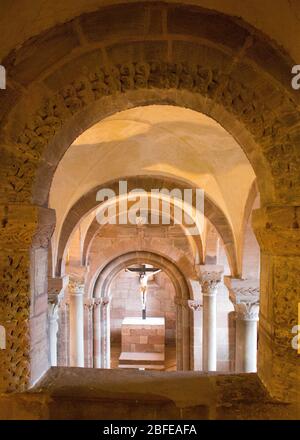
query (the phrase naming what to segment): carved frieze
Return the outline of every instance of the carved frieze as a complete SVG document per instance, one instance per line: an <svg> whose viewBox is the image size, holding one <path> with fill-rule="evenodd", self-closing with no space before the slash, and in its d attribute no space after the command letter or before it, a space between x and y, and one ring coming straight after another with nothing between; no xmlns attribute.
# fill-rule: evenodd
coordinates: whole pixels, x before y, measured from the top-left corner
<svg viewBox="0 0 300 440"><path fill-rule="evenodd" d="M102 68L98 65L93 72L84 68L80 77L57 92L54 96L47 98L41 108L30 118L17 139L16 148L24 157L16 167L10 170L9 181L16 200L20 200L23 194L25 200L30 197L30 190L35 171L34 169L41 157L45 147L62 126L66 120L89 105L94 101L108 95L125 92L129 90L148 88L181 89L188 90L215 99L244 124L261 144L269 146L264 153L270 165L274 178L280 182L278 190L288 175L289 181L295 186L300 184L299 171L300 167L298 155L293 145L289 145L284 131L283 124L273 110L269 108L263 96L241 80L235 78L217 69L199 64L158 62L134 62ZM273 145L276 139L286 139L283 143ZM282 153L285 160L282 160Z"/></svg>

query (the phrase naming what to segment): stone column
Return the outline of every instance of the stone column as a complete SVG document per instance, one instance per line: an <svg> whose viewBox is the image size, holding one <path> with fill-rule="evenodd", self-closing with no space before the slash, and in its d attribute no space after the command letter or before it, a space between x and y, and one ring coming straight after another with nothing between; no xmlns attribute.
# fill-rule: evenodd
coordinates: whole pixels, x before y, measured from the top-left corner
<svg viewBox="0 0 300 440"><path fill-rule="evenodd" d="M188 300L188 304L193 313L193 365L191 366L194 371L202 371L202 305L200 300Z"/></svg>
<svg viewBox="0 0 300 440"><path fill-rule="evenodd" d="M54 277L48 277L48 318L49 336L49 340L50 362L51 366L58 366L58 333L60 324L59 319L61 306L64 299L65 291L69 281L69 277L67 276L52 278Z"/></svg>
<svg viewBox="0 0 300 440"><path fill-rule="evenodd" d="M243 280L226 277L225 283L229 290L229 296L234 306L236 314L236 349L235 370L237 373L252 372L256 372L257 368L257 325L259 314L259 293L258 280Z"/></svg>
<svg viewBox="0 0 300 440"><path fill-rule="evenodd" d="M101 340L102 363L102 368L110 368L110 297L103 297L101 303L101 333L102 331Z"/></svg>
<svg viewBox="0 0 300 440"><path fill-rule="evenodd" d="M69 361L70 341L69 336L70 331L69 316L69 299L64 299L59 306L59 318L58 322L59 326L58 335L58 366L69 366L70 362Z"/></svg>
<svg viewBox="0 0 300 440"><path fill-rule="evenodd" d="M96 368L101 368L101 298L94 298L93 311L93 367Z"/></svg>
<svg viewBox="0 0 300 440"><path fill-rule="evenodd" d="M84 289L84 284L77 281L72 281L69 285L69 293L70 315L70 366L84 367L84 307L83 303Z"/></svg>
<svg viewBox="0 0 300 440"><path fill-rule="evenodd" d="M57 343L58 321L58 303L52 302L48 302L48 312L49 334L49 338L50 360L50 365L53 366L57 366Z"/></svg>
<svg viewBox="0 0 300 440"><path fill-rule="evenodd" d="M217 367L217 338L216 315L217 312L216 301L217 286L221 281L223 270L223 266L213 265L199 265L200 278L200 282L202 290L203 300L203 343L202 347L203 351L203 371L209 372L210 371L216 371Z"/></svg>

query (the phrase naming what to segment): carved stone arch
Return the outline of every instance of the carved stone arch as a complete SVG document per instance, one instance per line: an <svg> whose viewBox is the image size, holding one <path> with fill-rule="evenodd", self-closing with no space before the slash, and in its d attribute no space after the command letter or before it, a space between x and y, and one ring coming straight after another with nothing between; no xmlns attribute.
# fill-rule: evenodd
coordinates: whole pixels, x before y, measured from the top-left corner
<svg viewBox="0 0 300 440"><path fill-rule="evenodd" d="M289 189L289 201L299 185L299 156L298 151L299 135L298 112L299 98L290 85L290 71L293 61L272 42L249 25L222 14L200 8L147 2L133 5L134 12L128 23L117 21L121 10L125 12L121 5L88 14L48 31L9 55L4 62L8 75L10 98L3 102L3 129L5 162L15 157L15 168L7 170L4 192L11 200L28 201L32 199L41 206L47 203L51 180L57 164L68 147L81 132L111 113L135 106L165 103L187 107L204 113L213 118L235 137L244 150L255 171L263 201L287 200L286 189ZM150 28L151 19L158 20L159 27ZM47 55L51 50L54 54L53 59L47 61ZM30 88L30 94L23 93L24 87ZM33 50L34 45L38 45L39 50ZM32 114L28 108L35 108ZM44 184L41 192L41 178ZM269 96L268 103L263 97Z"/></svg>
<svg viewBox="0 0 300 440"><path fill-rule="evenodd" d="M95 188L87 193L76 202L70 210L66 217L62 226L58 247L57 258L57 264L56 275L60 277L62 264L68 241L73 231L84 216L94 210L99 204L96 199L97 192L102 188L110 188L118 195L119 188L118 184L120 180L114 180ZM219 207L205 193L204 206L204 211L205 215L215 227L223 241L224 246L232 273L232 276L238 276L239 270L236 255L236 248L234 236L231 226L225 215ZM128 191L132 189L141 187L146 191L151 191L152 188L162 188L171 189L175 187L181 190L185 188L184 182L175 179L145 176L138 176L134 177L123 177L122 179L127 181Z"/></svg>
<svg viewBox="0 0 300 440"><path fill-rule="evenodd" d="M195 294L194 290L195 286L188 281L174 263L166 258L151 252L143 251L138 251L120 255L109 262L103 269L98 271L92 290L94 298L105 298L109 296L111 283L118 273L127 266L135 264L150 264L160 268L167 274L173 285L176 293L175 302L177 308L176 329L176 361L178 370L189 370L193 364L192 351L190 346L191 340L191 326L192 322L188 304L188 298L194 298Z"/></svg>
<svg viewBox="0 0 300 440"><path fill-rule="evenodd" d="M100 272L104 270L107 264L107 261L114 261L123 255L146 255L147 253L155 256L169 263L179 271L187 281L190 288L190 294L193 295L197 292L196 297L199 297L200 292L198 275L196 265L195 267L194 262L187 258L185 254L171 246L166 247L168 248L163 248L147 246L147 248L141 248L135 243L131 243L125 246L127 247L122 247L116 244L110 247L108 252L105 255L104 259L100 258L93 261L93 265L92 276L88 283L87 289L87 293L90 298L94 295L94 288Z"/></svg>
<svg viewBox="0 0 300 440"><path fill-rule="evenodd" d="M174 263L167 258L153 252L141 251L137 251L135 252L131 252L124 254L118 256L106 264L104 268L99 270L97 274L95 274L95 281L93 287L91 285L92 296L96 298L105 296L113 279L119 271L129 265L143 263L159 266L170 278L174 284L176 294L178 298L187 299L194 299L193 286L189 284L183 274Z"/></svg>

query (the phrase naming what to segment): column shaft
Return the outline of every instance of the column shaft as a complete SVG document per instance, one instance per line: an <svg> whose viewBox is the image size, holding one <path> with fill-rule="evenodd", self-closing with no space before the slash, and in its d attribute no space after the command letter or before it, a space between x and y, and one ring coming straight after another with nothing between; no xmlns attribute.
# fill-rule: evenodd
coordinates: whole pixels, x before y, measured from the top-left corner
<svg viewBox="0 0 300 440"><path fill-rule="evenodd" d="M256 372L257 358L257 321L253 320L237 319L236 324L236 372Z"/></svg>
<svg viewBox="0 0 300 440"><path fill-rule="evenodd" d="M70 366L84 367L84 312L83 297L83 293L79 292L75 292L70 294Z"/></svg>
<svg viewBox="0 0 300 440"><path fill-rule="evenodd" d="M102 332L101 337L102 367L105 368L110 368L110 303L109 299L103 299L103 300L101 308L101 330Z"/></svg>
<svg viewBox="0 0 300 440"><path fill-rule="evenodd" d="M50 362L51 366L57 366L57 343L58 321L58 316L57 307L59 306L50 303L49 308L49 338L50 358Z"/></svg>
<svg viewBox="0 0 300 440"><path fill-rule="evenodd" d="M216 321L216 293L211 293L207 294L203 294L203 371L216 371L217 367L217 354Z"/></svg>
<svg viewBox="0 0 300 440"><path fill-rule="evenodd" d="M101 368L101 305L98 301L94 304L93 315L93 367L96 368Z"/></svg>

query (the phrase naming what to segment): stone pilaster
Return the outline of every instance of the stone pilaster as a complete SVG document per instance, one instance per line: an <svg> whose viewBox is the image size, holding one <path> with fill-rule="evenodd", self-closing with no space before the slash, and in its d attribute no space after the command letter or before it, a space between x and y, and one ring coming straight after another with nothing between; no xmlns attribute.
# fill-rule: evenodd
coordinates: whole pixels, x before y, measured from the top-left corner
<svg viewBox="0 0 300 440"><path fill-rule="evenodd" d="M199 265L199 275L203 298L203 342L202 346L203 352L203 371L216 371L217 367L217 329L216 320L217 308L216 303L217 285L222 281L223 266L217 265Z"/></svg>
<svg viewBox="0 0 300 440"><path fill-rule="evenodd" d="M293 329L298 323L298 305L300 297L300 206L269 206L253 212L252 220L253 228L259 243L261 250L260 310L258 360L258 372L259 376L273 397L283 401L292 402L299 402L300 379L299 362L299 357L296 350L292 347Z"/></svg>
<svg viewBox="0 0 300 440"><path fill-rule="evenodd" d="M48 320L47 289L47 277L48 247L55 224L55 214L53 210L32 205L9 204L0 206L0 239L1 243L0 260L1 281L0 290L0 324L4 329L6 336L6 348L0 351L0 392L21 391L34 384L49 367L47 331Z"/></svg>

